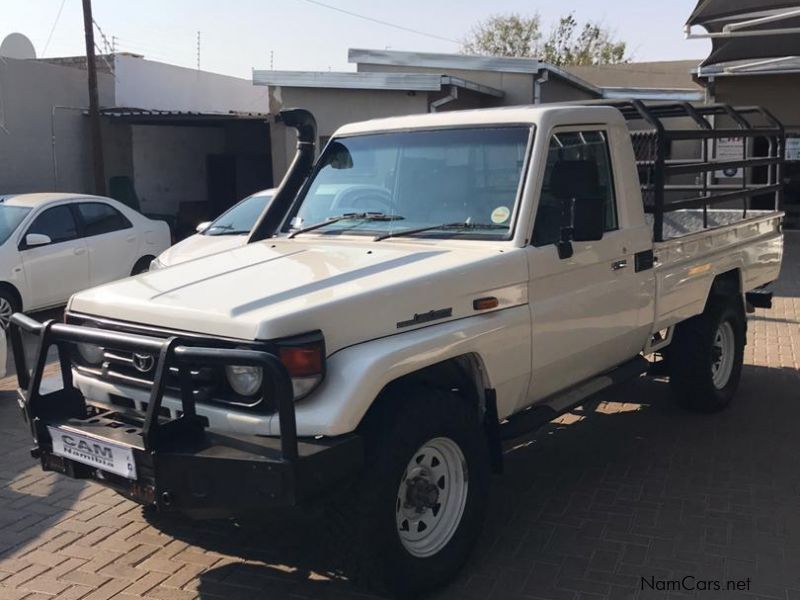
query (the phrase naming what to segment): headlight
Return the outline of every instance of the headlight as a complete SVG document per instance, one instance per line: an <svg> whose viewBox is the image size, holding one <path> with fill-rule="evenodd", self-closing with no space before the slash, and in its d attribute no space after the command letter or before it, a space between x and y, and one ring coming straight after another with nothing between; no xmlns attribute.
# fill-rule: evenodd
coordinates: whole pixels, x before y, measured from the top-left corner
<svg viewBox="0 0 800 600"><path fill-rule="evenodd" d="M263 381L263 371L260 367L246 366L226 366L225 370L227 379L234 392L242 396L255 396L261 389Z"/></svg>
<svg viewBox="0 0 800 600"><path fill-rule="evenodd" d="M164 268L168 265L166 265L158 258L154 258L151 262L149 266L149 271L156 271Z"/></svg>
<svg viewBox="0 0 800 600"><path fill-rule="evenodd" d="M85 362L91 365L98 365L102 363L104 359L104 349L101 347L93 344L83 343L78 343L77 348L79 353Z"/></svg>

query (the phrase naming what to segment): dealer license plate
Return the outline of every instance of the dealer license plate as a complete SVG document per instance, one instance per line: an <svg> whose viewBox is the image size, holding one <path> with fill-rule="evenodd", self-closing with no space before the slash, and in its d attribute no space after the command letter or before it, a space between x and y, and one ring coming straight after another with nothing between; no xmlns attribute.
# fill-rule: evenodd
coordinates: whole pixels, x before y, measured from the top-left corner
<svg viewBox="0 0 800 600"><path fill-rule="evenodd" d="M132 449L103 440L82 435L57 427L48 426L53 446L53 453L59 456L112 473L130 479L136 480L136 469Z"/></svg>

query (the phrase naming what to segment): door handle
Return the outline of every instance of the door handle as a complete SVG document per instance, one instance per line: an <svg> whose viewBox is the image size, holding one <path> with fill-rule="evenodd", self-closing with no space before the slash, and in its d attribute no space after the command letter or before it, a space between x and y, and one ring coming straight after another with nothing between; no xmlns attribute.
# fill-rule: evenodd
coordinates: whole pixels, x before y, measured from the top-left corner
<svg viewBox="0 0 800 600"><path fill-rule="evenodd" d="M81 255L85 253L87 249L83 248L75 248L74 250L74 254L77 255Z"/></svg>
<svg viewBox="0 0 800 600"><path fill-rule="evenodd" d="M611 268L611 269L615 271L623 269L627 267L628 265L627 260L622 259L624 260L619 260L612 263Z"/></svg>

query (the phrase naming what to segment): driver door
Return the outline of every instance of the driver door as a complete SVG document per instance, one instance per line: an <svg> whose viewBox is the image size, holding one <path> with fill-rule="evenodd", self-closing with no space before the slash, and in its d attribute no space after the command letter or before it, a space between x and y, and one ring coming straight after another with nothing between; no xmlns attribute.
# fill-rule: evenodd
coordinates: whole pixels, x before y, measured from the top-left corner
<svg viewBox="0 0 800 600"><path fill-rule="evenodd" d="M19 248L29 292L26 310L44 308L65 303L73 293L89 287L89 260L85 240L79 237L76 219L70 205L61 205L45 209L36 217L28 228L20 241ZM29 233L36 233L46 235L51 239L50 243L42 246L28 247L25 242L25 236Z"/></svg>
<svg viewBox="0 0 800 600"><path fill-rule="evenodd" d="M530 280L529 295L532 314L532 372L530 398L531 403L565 389L610 369L630 359L640 351L647 334L642 328L652 301L648 286L652 272L635 272L635 253L649 248L650 233L640 224L633 226L626 223L618 202L607 131L587 126L583 129L557 130L552 134L531 245L528 250ZM574 253L570 258L560 258L556 246L561 234L561 203L571 198L605 203L605 222L603 238L597 241L572 242Z"/></svg>

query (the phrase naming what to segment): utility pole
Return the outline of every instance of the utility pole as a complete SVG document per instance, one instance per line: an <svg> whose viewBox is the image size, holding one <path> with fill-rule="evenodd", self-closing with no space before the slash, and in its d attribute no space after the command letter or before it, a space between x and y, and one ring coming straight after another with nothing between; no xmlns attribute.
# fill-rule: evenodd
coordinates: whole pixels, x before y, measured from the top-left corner
<svg viewBox="0 0 800 600"><path fill-rule="evenodd" d="M106 195L105 174L99 106L97 76L95 56L95 49L91 0L82 0L88 76L89 112L92 149L94 185L96 195Z"/></svg>
<svg viewBox="0 0 800 600"><path fill-rule="evenodd" d="M197 47L196 51L197 57L197 70L200 70L201 42L201 32L197 30Z"/></svg>

